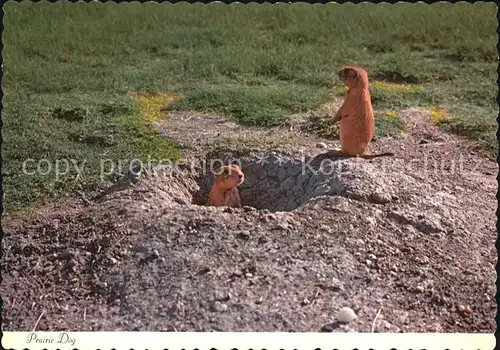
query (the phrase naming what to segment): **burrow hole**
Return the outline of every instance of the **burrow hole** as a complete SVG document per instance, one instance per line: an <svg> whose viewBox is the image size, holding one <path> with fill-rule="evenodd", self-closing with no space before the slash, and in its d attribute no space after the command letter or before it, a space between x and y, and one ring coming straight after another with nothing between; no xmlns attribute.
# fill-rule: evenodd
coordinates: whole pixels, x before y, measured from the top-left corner
<svg viewBox="0 0 500 350"><path fill-rule="evenodd" d="M267 209L272 212L293 210L315 197L323 195L338 195L344 191L335 174L336 162L324 162L320 156L304 159L300 159L272 152L258 156L246 156L238 157L228 153L222 153L208 159L204 163L202 173L198 178L199 191L193 194L192 204L205 205L208 198L208 194L213 183L212 171L222 164L226 165L235 162L239 165L245 176L245 181L238 187L243 206L249 206L258 209Z"/></svg>

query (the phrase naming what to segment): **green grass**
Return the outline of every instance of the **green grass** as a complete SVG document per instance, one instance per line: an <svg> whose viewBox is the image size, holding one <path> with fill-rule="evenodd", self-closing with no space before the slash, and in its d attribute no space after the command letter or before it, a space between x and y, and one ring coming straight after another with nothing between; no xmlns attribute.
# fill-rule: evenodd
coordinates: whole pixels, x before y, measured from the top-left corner
<svg viewBox="0 0 500 350"><path fill-rule="evenodd" d="M173 103L169 108L183 110L211 110L234 118L243 124L272 125L283 123L291 114L311 110L328 100L333 89L340 84L336 73L341 65L355 63L367 68L372 82L385 80L418 84L417 90L405 91L378 86L372 89L375 110L395 109L407 106L441 106L449 109L454 118L444 128L481 142L490 150L496 150L497 85L496 8L492 3L384 4L341 5L277 4L226 4L89 3L26 2L5 4L3 41L4 77L2 82L5 95L3 115L5 195L7 213L100 186L99 165L103 159L157 158L175 160L180 156L175 143L159 135L139 115L137 104L126 95L129 91L182 93L185 97ZM57 181L54 175L22 175L22 164L27 158L52 160L70 158L86 165L84 174L77 178L74 171Z"/></svg>
<svg viewBox="0 0 500 350"><path fill-rule="evenodd" d="M397 135L405 131L405 125L401 117L393 112L375 113L375 134L372 141L376 141L382 138ZM339 137L339 122L334 122L332 118L328 116L314 115L303 125L303 129L316 134L322 137L331 138L335 138Z"/></svg>

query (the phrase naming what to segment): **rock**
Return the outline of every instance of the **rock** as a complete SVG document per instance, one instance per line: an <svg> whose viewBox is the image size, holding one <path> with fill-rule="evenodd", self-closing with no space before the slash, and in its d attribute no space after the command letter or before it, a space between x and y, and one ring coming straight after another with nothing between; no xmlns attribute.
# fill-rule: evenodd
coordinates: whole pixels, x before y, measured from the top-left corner
<svg viewBox="0 0 500 350"><path fill-rule="evenodd" d="M471 310L469 306L467 305L459 305L458 307L458 311L463 314L470 314L471 312Z"/></svg>
<svg viewBox="0 0 500 350"><path fill-rule="evenodd" d="M215 301L227 301L231 299L231 294L229 293L224 292L220 291L216 291L215 293L214 291L214 297Z"/></svg>
<svg viewBox="0 0 500 350"><path fill-rule="evenodd" d="M174 201L179 204L183 205L187 205L189 203L186 200L178 197L177 197L173 199L175 200Z"/></svg>
<svg viewBox="0 0 500 350"><path fill-rule="evenodd" d="M210 311L215 312L225 312L227 309L228 308L226 304L224 304L219 301L215 301L215 302L211 304L210 309Z"/></svg>
<svg viewBox="0 0 500 350"><path fill-rule="evenodd" d="M316 148L324 149L328 148L327 147L326 143L322 142L320 142L316 144Z"/></svg>
<svg viewBox="0 0 500 350"><path fill-rule="evenodd" d="M281 224L277 224L276 227L277 228L283 230L288 230L289 226L288 225L284 223L279 223Z"/></svg>
<svg viewBox="0 0 500 350"><path fill-rule="evenodd" d="M355 313L351 308L347 307L344 307L340 309L337 315L337 320L340 322L345 323L349 323L354 321L357 319L357 315Z"/></svg>
<svg viewBox="0 0 500 350"><path fill-rule="evenodd" d="M247 240L249 239L251 235L249 231L243 231L238 234L238 237L242 239Z"/></svg>
<svg viewBox="0 0 500 350"><path fill-rule="evenodd" d="M322 326L320 331L323 332L332 332L334 329L335 328L333 324L329 323L331 324L327 324Z"/></svg>
<svg viewBox="0 0 500 350"><path fill-rule="evenodd" d="M375 226L376 224L376 219L372 217L366 217L365 219L370 225Z"/></svg>
<svg viewBox="0 0 500 350"><path fill-rule="evenodd" d="M265 216L265 221L275 221L277 218L275 214L270 213Z"/></svg>
<svg viewBox="0 0 500 350"><path fill-rule="evenodd" d="M387 193L378 191L373 193L372 193L370 197L373 202L377 204L385 204L389 203L392 199L392 196Z"/></svg>
<svg viewBox="0 0 500 350"><path fill-rule="evenodd" d="M403 224L411 225L412 226L424 233L439 233L444 231L444 230L440 223L441 218L438 214L434 213L428 213L424 215L423 213L403 211L391 211L388 216Z"/></svg>

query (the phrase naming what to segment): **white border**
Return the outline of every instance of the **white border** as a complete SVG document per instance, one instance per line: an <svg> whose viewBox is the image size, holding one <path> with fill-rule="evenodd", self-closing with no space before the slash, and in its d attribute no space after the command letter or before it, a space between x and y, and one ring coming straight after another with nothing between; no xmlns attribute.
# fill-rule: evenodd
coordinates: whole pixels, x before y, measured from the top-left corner
<svg viewBox="0 0 500 350"><path fill-rule="evenodd" d="M482 333L471 334L465 333L279 333L247 332L243 333L223 332L93 332L4 332L2 342L3 347L7 349L25 349L36 350L48 349L109 350L113 348L117 350L146 349L192 350L196 348L200 350L209 350L213 348L219 350L244 349L262 350L294 350L313 350L319 348L323 350L381 349L388 350L392 349L461 350L489 350L495 348L495 339L494 334ZM63 343L57 341L64 339ZM30 336L32 340L28 342Z"/></svg>

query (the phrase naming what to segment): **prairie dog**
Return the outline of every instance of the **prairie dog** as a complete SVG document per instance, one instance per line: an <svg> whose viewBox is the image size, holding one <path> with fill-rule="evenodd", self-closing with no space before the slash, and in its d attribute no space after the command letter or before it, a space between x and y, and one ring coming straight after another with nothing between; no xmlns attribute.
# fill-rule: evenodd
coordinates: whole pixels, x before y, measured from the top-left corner
<svg viewBox="0 0 500 350"><path fill-rule="evenodd" d="M232 165L220 167L215 174L214 183L209 193L209 197L206 206L224 206L240 208L242 207L241 200L237 186L244 182L244 175L238 165L232 163Z"/></svg>
<svg viewBox="0 0 500 350"><path fill-rule="evenodd" d="M342 105L336 113L333 119L335 121L340 121L340 131L341 151L337 151L333 150L328 152L329 154L352 157L359 157L369 159L384 156L393 156L393 153L386 153L367 155L366 152L375 132L375 120L368 85L368 77L367 73L363 68L353 65L349 65L341 69L338 74L341 81L349 88Z"/></svg>

